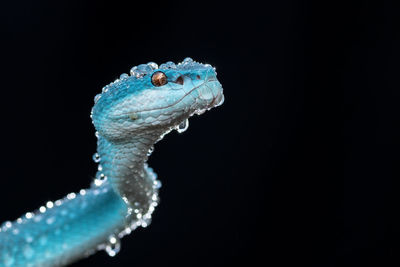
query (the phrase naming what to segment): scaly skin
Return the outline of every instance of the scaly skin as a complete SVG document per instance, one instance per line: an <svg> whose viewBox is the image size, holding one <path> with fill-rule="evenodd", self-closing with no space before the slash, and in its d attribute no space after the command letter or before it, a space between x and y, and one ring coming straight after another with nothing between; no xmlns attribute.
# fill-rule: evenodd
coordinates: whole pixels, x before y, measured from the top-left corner
<svg viewBox="0 0 400 267"><path fill-rule="evenodd" d="M199 64L188 58L176 66L171 62L163 64L159 67L154 63L143 64L131 69L131 75L123 74L119 79L103 88L103 92L95 98L95 104L92 111L92 117L98 139L98 151L93 158L99 163L97 177L88 189L69 194L64 199L46 203L36 211L30 212L13 222L5 222L0 229L0 266L60 266L68 264L102 249L106 250L111 257L119 251L119 239L139 226L146 227L150 222L152 213L158 202L158 189L160 185L155 174L146 164L147 158L151 152L154 144L170 131L175 128L184 130L187 119L194 114L200 114L213 107L222 104L223 100L222 88L216 77L215 69L209 65ZM158 87L153 85L151 81L152 74L157 71L162 71L167 77L167 84Z"/></svg>

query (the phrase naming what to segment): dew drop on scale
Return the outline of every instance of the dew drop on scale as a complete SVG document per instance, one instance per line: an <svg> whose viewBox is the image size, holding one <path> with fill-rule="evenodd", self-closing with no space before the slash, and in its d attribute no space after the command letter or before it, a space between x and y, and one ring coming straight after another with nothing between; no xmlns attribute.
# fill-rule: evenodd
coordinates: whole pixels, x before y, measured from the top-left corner
<svg viewBox="0 0 400 267"><path fill-rule="evenodd" d="M105 250L107 254L111 257L114 257L120 250L121 244L120 246L120 241L117 237L113 236L110 236L106 245Z"/></svg>
<svg viewBox="0 0 400 267"><path fill-rule="evenodd" d="M187 130L189 126L189 122L188 119L186 119L177 126L176 129L178 133L182 133L186 131Z"/></svg>
<svg viewBox="0 0 400 267"><path fill-rule="evenodd" d="M99 172L96 176L95 180L94 178L94 183L96 186L100 186L101 185L107 180L107 176L106 176L102 173Z"/></svg>
<svg viewBox="0 0 400 267"><path fill-rule="evenodd" d="M146 75L152 72L152 70L153 70L151 66L146 64L142 64L137 66L137 70L140 74L142 76Z"/></svg>
<svg viewBox="0 0 400 267"><path fill-rule="evenodd" d="M160 69L175 69L176 67L175 63L171 61L169 61L165 63L160 65L159 68Z"/></svg>
<svg viewBox="0 0 400 267"><path fill-rule="evenodd" d="M189 57L186 57L183 61L182 63L186 64L194 62L193 61L193 59Z"/></svg>
<svg viewBox="0 0 400 267"><path fill-rule="evenodd" d="M122 73L119 78L121 80L123 80L129 78L129 75L125 73Z"/></svg>
<svg viewBox="0 0 400 267"><path fill-rule="evenodd" d="M97 153L96 152L93 156L93 161L96 163L100 162L101 159L99 154Z"/></svg>
<svg viewBox="0 0 400 267"><path fill-rule="evenodd" d="M142 64L137 66L136 66L131 69L130 72L131 76L133 76L137 78L140 78L152 72L152 67L146 64Z"/></svg>
<svg viewBox="0 0 400 267"><path fill-rule="evenodd" d="M162 184L161 181L157 180L154 180L153 183L153 188L157 189L161 188Z"/></svg>
<svg viewBox="0 0 400 267"><path fill-rule="evenodd" d="M151 146L148 151L147 154L147 156L149 156L153 153L154 149L154 146Z"/></svg>
<svg viewBox="0 0 400 267"><path fill-rule="evenodd" d="M153 70L158 69L158 64L154 62L148 62L147 65L151 67Z"/></svg>
<svg viewBox="0 0 400 267"><path fill-rule="evenodd" d="M108 92L108 91L110 88L110 84L107 85L102 88L102 93L104 93Z"/></svg>
<svg viewBox="0 0 400 267"><path fill-rule="evenodd" d="M100 98L101 98L101 94L97 94L94 99L94 103L97 103Z"/></svg>

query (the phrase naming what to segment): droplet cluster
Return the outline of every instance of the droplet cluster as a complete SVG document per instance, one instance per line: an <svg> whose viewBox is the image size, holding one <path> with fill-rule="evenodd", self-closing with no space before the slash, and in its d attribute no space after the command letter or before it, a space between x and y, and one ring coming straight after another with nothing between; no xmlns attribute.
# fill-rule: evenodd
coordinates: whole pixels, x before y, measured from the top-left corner
<svg viewBox="0 0 400 267"><path fill-rule="evenodd" d="M121 197L128 206L127 219L127 223L122 230L110 236L107 242L99 245L96 250L105 250L110 256L114 256L119 251L121 246L119 240L126 235L128 235L138 227L146 227L151 223L152 215L159 201L158 192L161 186L161 182L157 180L157 176L147 164L144 164L144 173L138 173L136 168L131 169L133 175L143 176L142 178L150 181L152 185L152 189L146 192L149 201L148 205L143 206L138 202L131 202L125 197ZM109 182L106 174L108 169L102 166L109 166L102 157L100 153L95 153L93 156L93 161L98 164L96 177L93 182L94 194L96 194L96 188L100 188L107 182ZM150 155L154 149L154 148L151 144L145 152L142 147L139 150L141 154ZM135 153L135 147L127 149L136 157L143 157L140 155ZM127 180L127 186L129 186L132 181ZM103 137L97 136L100 143ZM105 150L100 144L99 149Z"/></svg>
<svg viewBox="0 0 400 267"><path fill-rule="evenodd" d="M183 60L183 61L176 64L173 61L169 61L160 65L154 62L150 62L143 64L138 65L131 68L129 74L125 73L121 74L120 77L115 80L111 83L103 87L101 93L96 95L93 102L97 103L102 96L102 94L108 92L114 85L124 81L130 78L135 79L140 79L153 72L158 69L161 70L170 69L185 70L195 68L208 68L212 66L209 64L204 64L194 61L192 58L188 57Z"/></svg>
<svg viewBox="0 0 400 267"><path fill-rule="evenodd" d="M188 129L189 125L189 121L190 120L186 119L177 126L176 129L178 133L182 133L186 131Z"/></svg>

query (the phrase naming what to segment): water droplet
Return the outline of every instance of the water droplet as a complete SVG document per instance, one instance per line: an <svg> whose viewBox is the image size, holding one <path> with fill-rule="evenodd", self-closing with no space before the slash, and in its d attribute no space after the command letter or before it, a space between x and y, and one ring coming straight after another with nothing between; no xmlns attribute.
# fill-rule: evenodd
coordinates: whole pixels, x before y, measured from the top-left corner
<svg viewBox="0 0 400 267"><path fill-rule="evenodd" d="M171 61L169 61L165 63L160 65L159 68L162 69L166 69L170 68L175 69L176 67L175 63Z"/></svg>
<svg viewBox="0 0 400 267"><path fill-rule="evenodd" d="M151 146L148 151L147 154L147 156L149 156L153 153L154 149L154 146Z"/></svg>
<svg viewBox="0 0 400 267"><path fill-rule="evenodd" d="M152 67L146 64L142 64L138 66L137 67L137 72L139 72L140 76L143 76L148 74L152 72Z"/></svg>
<svg viewBox="0 0 400 267"><path fill-rule="evenodd" d="M117 242L117 240L115 236L110 236L109 238L109 242L112 244L116 244Z"/></svg>
<svg viewBox="0 0 400 267"><path fill-rule="evenodd" d="M154 201L150 206L149 208L149 212L152 213L154 212L155 208L154 204L153 206Z"/></svg>
<svg viewBox="0 0 400 267"><path fill-rule="evenodd" d="M54 205L52 201L48 201L46 204L46 207L50 209L54 207Z"/></svg>
<svg viewBox="0 0 400 267"><path fill-rule="evenodd" d="M98 171L102 171L103 169L102 165L99 164L98 167Z"/></svg>
<svg viewBox="0 0 400 267"><path fill-rule="evenodd" d="M92 160L96 163L100 162L101 159L99 154L97 153L95 153L92 158L94 159Z"/></svg>
<svg viewBox="0 0 400 267"><path fill-rule="evenodd" d="M135 66L131 68L130 72L131 76L132 76L136 77L137 73L137 66Z"/></svg>
<svg viewBox="0 0 400 267"><path fill-rule="evenodd" d="M67 199L69 199L70 200L75 198L76 196L76 194L72 192L73 193L71 193L67 195Z"/></svg>
<svg viewBox="0 0 400 267"><path fill-rule="evenodd" d="M214 106L217 107L223 104L224 102L224 95L222 94L220 99L219 102Z"/></svg>
<svg viewBox="0 0 400 267"><path fill-rule="evenodd" d="M25 216L27 219L31 219L33 217L33 213L29 212L28 211L25 215Z"/></svg>
<svg viewBox="0 0 400 267"><path fill-rule="evenodd" d="M117 237L113 236L110 236L107 243L105 250L110 257L114 257L120 250L120 241Z"/></svg>
<svg viewBox="0 0 400 267"><path fill-rule="evenodd" d="M12 227L12 223L10 221L6 221L6 223L5 221L3 225L6 227L4 228L11 228Z"/></svg>
<svg viewBox="0 0 400 267"><path fill-rule="evenodd" d="M146 214L141 221L141 226L145 228L146 227L151 224L151 216L150 214Z"/></svg>
<svg viewBox="0 0 400 267"><path fill-rule="evenodd" d="M182 63L186 64L194 62L193 61L193 59L189 57L186 57L183 61Z"/></svg>
<svg viewBox="0 0 400 267"><path fill-rule="evenodd" d="M129 75L125 73L122 73L120 76L120 78L121 80L129 78Z"/></svg>
<svg viewBox="0 0 400 267"><path fill-rule="evenodd" d="M186 131L187 130L189 126L189 122L187 118L186 120L185 120L178 125L176 129L178 133L182 133Z"/></svg>
<svg viewBox="0 0 400 267"><path fill-rule="evenodd" d="M42 206L39 208L39 210L42 214L43 213L46 211L46 207Z"/></svg>
<svg viewBox="0 0 400 267"><path fill-rule="evenodd" d="M99 186L104 183L104 181L108 180L107 179L107 175L106 177L103 173L98 172L100 173L97 173L96 178L94 181L94 184L97 186Z"/></svg>
<svg viewBox="0 0 400 267"><path fill-rule="evenodd" d="M127 227L127 229L126 227L124 231L126 232L124 233L129 235L132 231L132 229L130 227Z"/></svg>
<svg viewBox="0 0 400 267"><path fill-rule="evenodd" d="M96 178L102 181L106 180L108 178L103 174L105 173L98 173Z"/></svg>
<svg viewBox="0 0 400 267"><path fill-rule="evenodd" d="M79 195L85 195L86 194L86 190L85 189L81 189L79 193L81 194Z"/></svg>
<svg viewBox="0 0 400 267"><path fill-rule="evenodd" d="M149 65L153 70L158 69L158 64L154 62L148 62L147 65Z"/></svg>
<svg viewBox="0 0 400 267"><path fill-rule="evenodd" d="M149 208L149 212L152 213L154 212L155 208L152 204L151 204Z"/></svg>
<svg viewBox="0 0 400 267"><path fill-rule="evenodd" d="M154 180L153 183L153 188L157 189L161 188L162 184L161 181L157 180Z"/></svg>
<svg viewBox="0 0 400 267"><path fill-rule="evenodd" d="M144 228L146 228L149 224L147 221L141 220L141 226Z"/></svg>
<svg viewBox="0 0 400 267"><path fill-rule="evenodd" d="M94 99L94 103L97 103L100 98L101 98L101 94L97 94Z"/></svg>
<svg viewBox="0 0 400 267"><path fill-rule="evenodd" d="M107 85L103 87L102 90L103 93L107 92L109 89L109 85Z"/></svg>
<svg viewBox="0 0 400 267"><path fill-rule="evenodd" d="M133 76L137 78L140 78L149 73L152 72L152 68L149 65L145 64L141 64L141 65L133 67L130 71L131 76Z"/></svg>

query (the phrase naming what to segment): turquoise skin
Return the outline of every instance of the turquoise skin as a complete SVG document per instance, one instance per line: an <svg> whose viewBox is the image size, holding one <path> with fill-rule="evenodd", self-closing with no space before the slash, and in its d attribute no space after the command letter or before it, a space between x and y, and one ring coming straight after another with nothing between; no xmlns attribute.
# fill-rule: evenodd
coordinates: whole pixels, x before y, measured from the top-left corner
<svg viewBox="0 0 400 267"><path fill-rule="evenodd" d="M120 239L140 226L145 227L151 223L151 215L158 203L158 191L161 185L155 174L146 163L155 143L171 130L176 129L180 132L187 129L187 119L194 114L201 114L206 110L222 104L224 99L222 88L216 77L215 69L209 65L200 64L188 58L176 65L170 62L158 66L154 63L143 64L132 68L130 75L122 74L120 78L103 88L102 93L96 96L91 115L98 140L98 148L93 160L99 163L96 178L88 189L83 189L76 193L70 193L63 199L47 203L34 212L29 212L12 222L4 222L0 229L0 266L62 266L92 254L99 250L104 250L112 257L120 250ZM167 83L156 87L152 81L152 74L161 71L166 75Z"/></svg>

